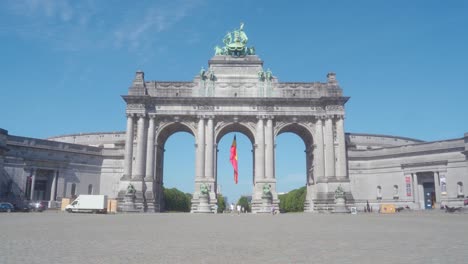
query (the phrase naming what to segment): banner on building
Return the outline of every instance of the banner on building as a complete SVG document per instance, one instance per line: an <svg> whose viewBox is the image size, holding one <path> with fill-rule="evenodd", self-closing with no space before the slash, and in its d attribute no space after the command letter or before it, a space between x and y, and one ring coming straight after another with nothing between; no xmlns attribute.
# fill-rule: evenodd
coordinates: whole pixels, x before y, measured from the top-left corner
<svg viewBox="0 0 468 264"><path fill-rule="evenodd" d="M410 177L409 175L405 177L406 189L406 195L409 197L413 196L412 195L411 180L411 175Z"/></svg>

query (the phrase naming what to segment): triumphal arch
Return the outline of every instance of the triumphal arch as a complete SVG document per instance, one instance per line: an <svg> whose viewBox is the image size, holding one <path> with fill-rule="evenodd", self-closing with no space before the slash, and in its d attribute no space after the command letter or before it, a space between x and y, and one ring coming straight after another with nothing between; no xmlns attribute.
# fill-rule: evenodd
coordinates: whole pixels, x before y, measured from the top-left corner
<svg viewBox="0 0 468 264"><path fill-rule="evenodd" d="M252 212L262 211L262 199L264 187L268 185L274 205L279 203L276 187L275 170L275 139L280 133L291 132L297 134L304 142L306 148L307 194L304 211L327 210L334 202L334 192L340 186L350 197L350 189L347 168L344 127L345 104L349 98L344 96L334 73L327 73L327 82L282 82L268 69L263 69L263 62L256 54L255 48L247 45L248 39L242 24L240 28L228 33L223 39L224 45L215 47L215 55L209 60L207 69L202 69L191 82L174 82L146 81L142 71L138 71L127 95L122 96L126 103L127 122L124 165L124 172L120 182L121 196L130 182L136 189L136 203L141 203L147 211L161 211L164 153L164 146L167 139L174 133L182 131L192 134L195 139L195 177L192 204L192 212L199 212L200 198L200 189L208 186L209 204L216 204L217 166L217 144L224 135L230 132L240 132L247 136L252 144L254 164L253 173Z"/></svg>

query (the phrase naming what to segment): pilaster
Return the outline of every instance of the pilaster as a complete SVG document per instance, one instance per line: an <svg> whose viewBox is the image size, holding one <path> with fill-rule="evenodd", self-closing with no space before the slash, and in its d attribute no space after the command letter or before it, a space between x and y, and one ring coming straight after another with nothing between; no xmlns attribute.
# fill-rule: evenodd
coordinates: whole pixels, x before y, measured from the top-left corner
<svg viewBox="0 0 468 264"><path fill-rule="evenodd" d="M433 172L434 176L434 183L436 199L436 208L440 208L441 198L441 190L440 185L439 172L437 171L435 171Z"/></svg>
<svg viewBox="0 0 468 264"><path fill-rule="evenodd" d="M207 121L206 130L206 147L205 151L206 153L205 170L206 178L210 179L214 181L214 131L213 116L209 116Z"/></svg>
<svg viewBox="0 0 468 264"><path fill-rule="evenodd" d="M145 181L153 181L154 175L154 170L155 162L154 158L155 150L155 119L152 115L149 118L148 134L147 143L146 164L146 172Z"/></svg>
<svg viewBox="0 0 468 264"><path fill-rule="evenodd" d="M31 187L30 196L30 200L34 200L34 193L36 177L37 170L33 168L32 170L31 168Z"/></svg>
<svg viewBox="0 0 468 264"><path fill-rule="evenodd" d="M196 157L195 161L196 165L196 178L199 179L204 178L205 174L205 121L203 116L199 116L198 126L197 128L197 132Z"/></svg>
<svg viewBox="0 0 468 264"><path fill-rule="evenodd" d="M255 141L256 139L255 148L255 179L256 181L261 180L265 178L265 148L264 127L264 121L262 116L257 116L258 119L256 127L256 132Z"/></svg>
<svg viewBox="0 0 468 264"><path fill-rule="evenodd" d="M267 117L267 123L265 129L265 178L271 179L275 179L274 168L274 146L273 125L273 118L274 117L271 116Z"/></svg>
<svg viewBox="0 0 468 264"><path fill-rule="evenodd" d="M137 143L136 164L135 175L133 175L132 180L136 181L140 180L144 180L143 179L145 175L146 155L146 146L147 142L146 131L146 115L144 114L138 114L137 135Z"/></svg>
<svg viewBox="0 0 468 264"><path fill-rule="evenodd" d="M124 173L121 179L122 180L130 180L132 176L132 166L133 154L134 124L134 115L132 114L127 114L127 126L126 135L125 148L124 169Z"/></svg>
<svg viewBox="0 0 468 264"><path fill-rule="evenodd" d="M333 124L331 116L327 116L325 120L325 130L324 141L325 149L325 176L328 178L333 178L336 176L335 169L335 158L334 149L333 128Z"/></svg>
<svg viewBox="0 0 468 264"><path fill-rule="evenodd" d="M347 172L346 151L346 146L344 128L344 117L342 116L338 116L336 120L336 125L337 149L337 153L335 153L336 161L337 159L336 166L337 164L336 175L338 177L347 177Z"/></svg>

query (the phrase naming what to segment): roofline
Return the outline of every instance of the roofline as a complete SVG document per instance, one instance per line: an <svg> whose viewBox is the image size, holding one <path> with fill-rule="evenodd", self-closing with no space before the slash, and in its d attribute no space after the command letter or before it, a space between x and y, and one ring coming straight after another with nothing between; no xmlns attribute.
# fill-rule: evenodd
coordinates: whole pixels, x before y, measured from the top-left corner
<svg viewBox="0 0 468 264"><path fill-rule="evenodd" d="M351 136L353 135L360 136L365 136L380 137L395 138L405 140L409 140L419 142L421 143L428 142L423 140L406 137L397 136L381 134L377 134L359 133L354 133L348 132L344 134ZM443 140L441 141L445 141L447 140Z"/></svg>
<svg viewBox="0 0 468 264"><path fill-rule="evenodd" d="M46 138L46 140L58 138L74 136L82 136L91 135L108 134L124 134L127 132L125 131L114 131L112 132L94 132L82 133L66 134L54 136Z"/></svg>

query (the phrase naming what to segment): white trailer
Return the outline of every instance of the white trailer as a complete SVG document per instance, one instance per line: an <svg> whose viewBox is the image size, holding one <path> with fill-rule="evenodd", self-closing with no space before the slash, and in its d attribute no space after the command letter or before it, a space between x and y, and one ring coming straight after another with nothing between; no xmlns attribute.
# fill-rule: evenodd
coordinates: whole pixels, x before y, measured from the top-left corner
<svg viewBox="0 0 468 264"><path fill-rule="evenodd" d="M78 212L99 213L107 213L107 196L103 195L79 195L73 202L65 207L66 212Z"/></svg>

